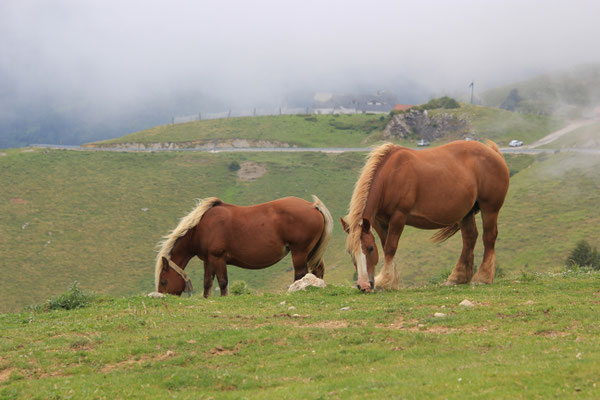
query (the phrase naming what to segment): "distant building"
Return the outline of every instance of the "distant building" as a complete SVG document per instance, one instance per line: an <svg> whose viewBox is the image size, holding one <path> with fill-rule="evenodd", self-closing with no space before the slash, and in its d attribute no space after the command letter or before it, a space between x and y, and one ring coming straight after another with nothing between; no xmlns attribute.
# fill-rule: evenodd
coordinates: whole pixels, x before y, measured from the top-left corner
<svg viewBox="0 0 600 400"><path fill-rule="evenodd" d="M411 109L415 105L398 104L397 103L393 109L393 111L407 111Z"/></svg>
<svg viewBox="0 0 600 400"><path fill-rule="evenodd" d="M318 92L313 96L315 113L320 114L332 114L336 113L343 114L366 113L387 113L392 110L397 101L396 96L385 90L377 92L375 95L365 95Z"/></svg>

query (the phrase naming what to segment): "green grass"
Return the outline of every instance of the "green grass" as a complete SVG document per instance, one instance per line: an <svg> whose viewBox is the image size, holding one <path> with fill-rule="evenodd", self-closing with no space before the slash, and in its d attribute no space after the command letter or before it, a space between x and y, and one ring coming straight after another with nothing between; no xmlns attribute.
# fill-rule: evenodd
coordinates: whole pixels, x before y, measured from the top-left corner
<svg viewBox="0 0 600 400"><path fill-rule="evenodd" d="M267 141L278 144L287 144L300 147L362 147L369 145L382 138L381 133L389 119L387 115L364 114L348 115L313 115L304 114L298 115L251 117L245 117L199 121L182 124L160 126L118 138L95 143L99 146L128 143L141 143L145 144L170 142L182 144L190 147L210 143L236 139L242 139L252 141Z"/></svg>
<svg viewBox="0 0 600 400"><path fill-rule="evenodd" d="M83 290L101 294L128 295L151 291L153 287L153 271L156 243L177 224L178 220L194 207L196 198L217 196L227 202L243 205L254 204L290 195L310 200L310 194L317 194L332 212L336 226L326 257L326 282L343 283L351 281L354 271L349 257L345 252L345 236L339 225L339 217L345 214L357 175L364 162L364 154L275 153L125 153L7 150L7 156L0 157L0 173L3 189L0 193L0 251L2 255L0 311L17 310L26 305L41 302L59 294L76 279ZM579 240L587 239L592 246L599 247L600 223L597 213L599 198L598 157L561 154L538 159L528 156L507 156L513 176L507 199L499 218L498 263L506 271L543 271L566 257ZM441 245L429 243L432 232L406 227L396 257L403 285L412 285L426 282L454 265L460 253L461 241L459 234ZM284 289L293 279L290 256L275 266L257 271L228 267L230 281L245 280L252 290L269 291ZM267 173L256 181L243 182L228 168L232 161L255 161L267 167ZM201 262L193 260L188 269L196 288L201 288L203 270ZM481 259L482 246L480 241L476 248L477 261Z"/></svg>
<svg viewBox="0 0 600 400"><path fill-rule="evenodd" d="M270 293L209 299L168 297L164 299L99 297L88 307L70 311L28 312L0 315L0 399L108 398L257 399L396 398L417 399L428 398L598 398L600 394L598 371L600 364L598 325L600 273L534 274L503 280L491 286L425 287L365 295L352 288L335 286L287 295ZM476 304L472 309L457 305L465 298Z"/></svg>

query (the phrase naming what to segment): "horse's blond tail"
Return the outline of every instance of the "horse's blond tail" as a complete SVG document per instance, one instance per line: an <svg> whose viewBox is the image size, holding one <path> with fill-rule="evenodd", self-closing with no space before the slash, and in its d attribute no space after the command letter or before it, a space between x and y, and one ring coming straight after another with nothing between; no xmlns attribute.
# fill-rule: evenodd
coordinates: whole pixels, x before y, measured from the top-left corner
<svg viewBox="0 0 600 400"><path fill-rule="evenodd" d="M318 277L322 278L324 273L324 266L323 257L333 230L333 219L329 211L317 196L313 195L313 206L323 215L324 221L324 228L321 236L310 255L307 262L309 272L312 273Z"/></svg>
<svg viewBox="0 0 600 400"><path fill-rule="evenodd" d="M460 229L460 224L456 223L452 225L441 229L432 236L430 240L435 243L439 243L444 241L448 239L458 232Z"/></svg>

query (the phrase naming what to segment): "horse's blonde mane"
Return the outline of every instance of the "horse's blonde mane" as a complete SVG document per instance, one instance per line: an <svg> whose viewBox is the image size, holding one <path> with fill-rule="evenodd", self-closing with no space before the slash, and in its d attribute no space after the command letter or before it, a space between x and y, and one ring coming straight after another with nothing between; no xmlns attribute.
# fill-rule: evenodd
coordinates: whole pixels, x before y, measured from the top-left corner
<svg viewBox="0 0 600 400"><path fill-rule="evenodd" d="M158 283L162 266L162 257L169 258L174 246L178 239L184 236L189 230L197 225L207 210L218 204L223 202L215 196L203 199L199 199L197 205L189 214L182 218L175 229L167 235L163 237L163 240L156 246L160 248L156 257L155 274L155 287L158 292Z"/></svg>
<svg viewBox="0 0 600 400"><path fill-rule="evenodd" d="M348 214L344 219L349 226L349 233L347 237L346 246L347 251L354 255L360 248L360 238L362 219L368 196L376 171L387 154L397 146L391 143L385 143L372 151L369 155L367 161L363 167L354 188L349 207Z"/></svg>

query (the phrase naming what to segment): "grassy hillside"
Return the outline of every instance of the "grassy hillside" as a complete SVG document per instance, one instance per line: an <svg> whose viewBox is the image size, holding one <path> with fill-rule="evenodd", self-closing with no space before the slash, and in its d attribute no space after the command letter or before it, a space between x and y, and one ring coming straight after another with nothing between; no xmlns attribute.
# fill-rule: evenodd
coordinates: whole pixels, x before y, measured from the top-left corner
<svg viewBox="0 0 600 400"><path fill-rule="evenodd" d="M556 149L569 148L592 149L600 150L600 120L599 122L591 125L580 128L542 147Z"/></svg>
<svg viewBox="0 0 600 400"><path fill-rule="evenodd" d="M119 153L36 150L32 151L10 150L0 158L1 187L0 196L0 279L3 283L3 295L0 299L0 311L15 310L27 304L37 303L64 290L73 280L78 280L83 288L114 295L135 294L152 290L155 245L161 237L174 227L179 219L194 207L196 198L217 196L225 201L243 205L254 204L289 195L310 199L311 194L317 194L329 208L336 222L345 213L355 180L364 160L364 154L278 153L259 154L255 153ZM499 221L498 262L504 271L544 271L559 266L578 240L585 238L594 246L599 247L600 221L597 212L600 196L600 159L591 156L560 154L538 159L528 156L507 157L513 174L509 193ZM429 239L433 232L407 228L400 242L397 258L403 284L409 285L425 282L452 267L460 254L461 240L458 236L441 245L430 244ZM291 262L289 256L276 266L261 271L249 271L229 266L230 280L245 280L254 289L271 291L285 288L292 281ZM344 250L344 233L337 225L331 244L326 254L326 278L327 282L342 283L351 281L354 270ZM266 167L266 174L253 182L241 181L228 167L232 162L253 161ZM202 287L202 264L196 260L190 264L189 270L196 288ZM482 247L479 242L475 256L480 260Z"/></svg>
<svg viewBox="0 0 600 400"><path fill-rule="evenodd" d="M136 297L116 299L101 296L87 308L68 311L33 311L0 315L0 399L94 398L277 399L491 398L600 398L598 371L600 360L598 326L600 274L565 273L553 276L523 275L517 280L502 280L490 286L448 288L431 286L365 296L354 289L334 286L291 295L271 294L235 296L206 300L198 297L155 299ZM474 307L459 306L465 298L473 303Z"/></svg>
<svg viewBox="0 0 600 400"><path fill-rule="evenodd" d="M303 114L299 115L265 116L259 117L244 117L198 121L180 124L159 126L119 138L95 143L94 146L107 146L126 143L140 143L144 144L173 142L185 146L192 147L209 143L240 139L252 141L266 141L278 144L287 144L300 147L362 147L381 138L380 132L384 129L389 116L370 114L342 115L321 115Z"/></svg>
<svg viewBox="0 0 600 400"><path fill-rule="evenodd" d="M580 66L567 70L543 75L524 81L486 91L482 95L484 104L498 108L505 100L511 91L516 89L520 98L516 110L527 113L539 113L559 115L570 117L577 117L587 110L600 105L600 64L591 64Z"/></svg>
<svg viewBox="0 0 600 400"><path fill-rule="evenodd" d="M230 143L234 140L263 141L278 145L285 144L301 147L363 147L372 145L383 138L383 131L390 116L363 114L356 115L302 115L234 118L202 121L181 124L160 126L115 139L89 144L93 147L112 146L135 143L147 145L158 143L175 143L182 148L217 143ZM561 127L562 121L544 116L523 115L493 108L462 104L461 108L450 110L430 110L433 116L437 113L447 113L467 121L478 138L488 138L506 146L509 141L516 138L528 143L532 142ZM416 144L416 140L403 140L396 143L413 148ZM457 138L444 138L440 143Z"/></svg>
<svg viewBox="0 0 600 400"><path fill-rule="evenodd" d="M481 139L486 138L494 141L505 148L511 140L516 139L523 141L526 144L531 143L562 127L564 123L562 120L541 115L525 114L516 113L500 109L467 104L461 103L461 107L457 109L443 109L429 110L428 113L432 115L441 114L448 114L467 121L471 127L475 137Z"/></svg>

